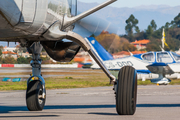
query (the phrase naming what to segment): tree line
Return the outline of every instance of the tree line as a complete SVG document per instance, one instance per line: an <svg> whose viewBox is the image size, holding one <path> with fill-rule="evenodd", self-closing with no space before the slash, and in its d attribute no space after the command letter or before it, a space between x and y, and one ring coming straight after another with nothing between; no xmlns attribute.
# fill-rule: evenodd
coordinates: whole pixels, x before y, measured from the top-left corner
<svg viewBox="0 0 180 120"><path fill-rule="evenodd" d="M18 47L12 52L16 53L17 57L16 60L11 54L5 55L4 56L2 51L4 51L3 46L0 46L0 64L30 64L30 62L32 59L32 57L28 57L26 58L21 55L18 55L20 54L28 52L26 51L28 50L24 47L22 47L18 45L19 46L15 46ZM55 63L51 60L50 59L50 58L46 56L47 57L41 57L42 63L43 64L53 64ZM44 48L43 51L44 52L45 52ZM18 53L19 51L19 54Z"/></svg>
<svg viewBox="0 0 180 120"><path fill-rule="evenodd" d="M132 41L138 40L149 39L150 41L151 42L147 44L147 46L146 50L149 51L158 51L162 49L160 47L162 43L161 42L163 28L165 29L166 41L168 45L169 46L165 46L165 50L172 50L174 51L179 49L180 45L180 13L170 22L166 22L166 24L158 29L157 30L157 25L155 21L156 20L151 20L150 24L146 27L148 28L142 31L139 30L138 23L139 22L138 19L137 20L133 14L129 15L131 16L126 20L126 24L125 29L126 33L125 35L121 35L121 37L123 37L129 40L129 42L134 42Z"/></svg>

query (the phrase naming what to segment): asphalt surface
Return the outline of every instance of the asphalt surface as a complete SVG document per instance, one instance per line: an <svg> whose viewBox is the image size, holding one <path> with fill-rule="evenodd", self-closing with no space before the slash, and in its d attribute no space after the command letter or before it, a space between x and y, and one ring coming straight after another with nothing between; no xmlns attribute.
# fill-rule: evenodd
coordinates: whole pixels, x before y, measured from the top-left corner
<svg viewBox="0 0 180 120"><path fill-rule="evenodd" d="M138 86L138 96L136 114L129 116L121 116L117 115L115 105L115 98L111 87L103 87L87 88L67 89L47 90L47 94L46 105L43 111L33 112L28 111L26 107L25 96L25 91L10 91L0 92L0 119L5 119L22 120L26 119L27 120L37 119L50 120L48 119L54 120L58 119L63 120L117 120L174 120L180 120L180 86L178 85L157 86L153 85L147 86Z"/></svg>

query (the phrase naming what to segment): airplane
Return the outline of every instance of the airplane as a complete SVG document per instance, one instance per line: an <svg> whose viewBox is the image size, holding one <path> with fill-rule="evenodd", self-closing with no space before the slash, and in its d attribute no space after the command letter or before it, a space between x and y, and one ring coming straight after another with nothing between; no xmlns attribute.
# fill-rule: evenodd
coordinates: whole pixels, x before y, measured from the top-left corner
<svg viewBox="0 0 180 120"><path fill-rule="evenodd" d="M147 74L152 73L157 74L160 76L157 78L151 79L151 82L154 83L161 85L162 84L166 85L172 81L164 76L166 75L170 75L176 73L180 73L180 68L179 70L180 64L180 55L170 51L164 51L148 52L146 53L133 55L126 57L115 59L113 58L111 54L106 51L98 42L95 38L91 37L88 38L86 38L89 42L94 50L99 56L99 57L103 62L107 68L108 69L110 70L113 75L117 77L118 75L118 71L124 66L130 66L134 67L139 74ZM100 67L96 63L91 66L92 69L99 69Z"/></svg>
<svg viewBox="0 0 180 120"><path fill-rule="evenodd" d="M74 31L77 26L83 26L82 24L86 25L86 22L82 19L101 9L118 0L108 0L101 4L93 8L82 13L77 15L77 0L0 0L0 41L15 42L19 42L21 46L27 48L28 52L32 54L32 59L30 63L32 67L32 75L27 80L26 103L28 110L33 111L42 111L45 105L46 97L45 81L41 74L41 63L40 54L43 47L49 56L54 60L64 62L68 62L73 59L81 47L90 54L92 58L96 61L104 72L109 78L111 83L114 85L114 89L116 96L116 110L119 115L133 115L136 110L137 88L137 73L135 69L130 66L126 66L122 68L119 72L118 78L111 74L109 71L92 48L86 39L84 39L81 35ZM90 31L91 24L86 28ZM82 28L78 31L84 31ZM94 28L97 30L97 27Z"/></svg>

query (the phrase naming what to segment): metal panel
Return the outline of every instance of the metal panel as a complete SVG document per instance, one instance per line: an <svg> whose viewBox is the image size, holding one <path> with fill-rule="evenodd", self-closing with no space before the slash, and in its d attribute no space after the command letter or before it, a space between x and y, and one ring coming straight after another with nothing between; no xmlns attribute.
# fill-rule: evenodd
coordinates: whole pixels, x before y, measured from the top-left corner
<svg viewBox="0 0 180 120"><path fill-rule="evenodd" d="M2 14L2 15L7 21L8 22L13 26L17 24L18 24L21 14L22 6L22 0L0 0L0 14Z"/></svg>
<svg viewBox="0 0 180 120"><path fill-rule="evenodd" d="M43 26L43 24L45 20L47 12L47 1L49 0L23 0L24 2L23 1L22 17L20 22L16 27L16 28L21 29L22 29L28 33L32 34L33 35L41 35L45 30Z"/></svg>
<svg viewBox="0 0 180 120"><path fill-rule="evenodd" d="M28 31L28 28L31 27L32 23L33 24L36 13L37 2L36 1L38 0L23 0L22 5L22 10L21 17L19 23L14 27L17 29L25 30L27 33L28 34L32 32Z"/></svg>
<svg viewBox="0 0 180 120"><path fill-rule="evenodd" d="M23 0L23 3L22 14L20 22L31 22L32 23L33 22L36 10L36 0Z"/></svg>
<svg viewBox="0 0 180 120"><path fill-rule="evenodd" d="M37 4L36 13L33 24L31 28L31 32L32 31L36 32L32 35L37 35L42 34L43 31L44 33L44 28L42 27L44 22L45 22L47 12L47 8L48 0L37 0Z"/></svg>

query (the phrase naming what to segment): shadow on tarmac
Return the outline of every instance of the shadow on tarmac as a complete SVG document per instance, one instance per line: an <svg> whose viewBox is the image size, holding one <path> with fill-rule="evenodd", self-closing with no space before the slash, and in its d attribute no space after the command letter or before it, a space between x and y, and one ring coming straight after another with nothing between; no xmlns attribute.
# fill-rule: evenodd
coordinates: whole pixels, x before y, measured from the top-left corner
<svg viewBox="0 0 180 120"><path fill-rule="evenodd" d="M99 108L114 108L117 106L113 105L48 105L44 107L44 110L55 109L84 109ZM14 111L28 111L27 107L25 106L0 106L0 114L3 113L8 113ZM137 104L137 107L180 107L180 104ZM111 113L103 113L102 114L111 115L112 115ZM101 113L96 113L97 114L101 114ZM88 114L92 114L94 113L90 113ZM118 115L116 114L112 114L114 115Z"/></svg>
<svg viewBox="0 0 180 120"><path fill-rule="evenodd" d="M29 117L27 118L32 117L36 117L34 118L41 117L59 117L59 115L31 115L29 116L0 116L0 118L14 118L18 117L19 118L24 117L22 118L27 117Z"/></svg>
<svg viewBox="0 0 180 120"><path fill-rule="evenodd" d="M48 105L44 107L44 110L53 109L84 109L99 108L115 108L115 105ZM8 113L14 111L29 111L26 106L0 106L0 113Z"/></svg>
<svg viewBox="0 0 180 120"><path fill-rule="evenodd" d="M87 113L89 114L102 115L108 115L108 116L112 115L113 116L117 115L120 116L116 113L95 113L91 112L93 113Z"/></svg>
<svg viewBox="0 0 180 120"><path fill-rule="evenodd" d="M137 104L137 107L180 107L180 104Z"/></svg>

